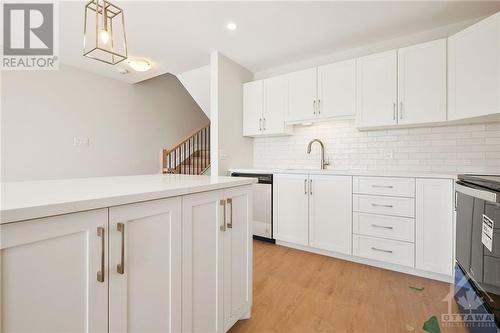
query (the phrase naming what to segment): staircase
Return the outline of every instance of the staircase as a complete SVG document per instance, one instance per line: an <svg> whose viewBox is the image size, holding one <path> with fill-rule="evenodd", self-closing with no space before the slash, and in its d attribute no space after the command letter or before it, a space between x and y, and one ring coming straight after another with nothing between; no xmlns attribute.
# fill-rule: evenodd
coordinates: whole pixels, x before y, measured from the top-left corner
<svg viewBox="0 0 500 333"><path fill-rule="evenodd" d="M210 124L208 124L199 129L175 146L169 149L163 149L162 156L162 173L179 174L202 175L210 166Z"/></svg>

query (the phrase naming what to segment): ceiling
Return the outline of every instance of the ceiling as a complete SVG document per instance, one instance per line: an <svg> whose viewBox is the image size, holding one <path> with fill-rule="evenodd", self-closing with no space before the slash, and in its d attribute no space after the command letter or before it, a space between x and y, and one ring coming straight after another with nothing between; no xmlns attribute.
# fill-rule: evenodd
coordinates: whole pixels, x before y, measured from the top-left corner
<svg viewBox="0 0 500 333"><path fill-rule="evenodd" d="M115 4L124 9L129 57L145 57L152 61L152 69L144 73L131 72L125 75L117 73L116 67L128 67L124 63L113 66L82 57L83 15L85 2L75 1L61 2L60 7L60 56L63 63L132 83L168 72L177 74L208 64L210 51L217 50L254 72L329 54L334 52L403 36L466 20L493 14L500 10L500 1L474 2L457 1L413 2L404 1L398 2L360 2L356 1L334 2L175 2L159 1L132 1L114 0ZM230 32L225 26L228 21L237 22L238 29Z"/></svg>

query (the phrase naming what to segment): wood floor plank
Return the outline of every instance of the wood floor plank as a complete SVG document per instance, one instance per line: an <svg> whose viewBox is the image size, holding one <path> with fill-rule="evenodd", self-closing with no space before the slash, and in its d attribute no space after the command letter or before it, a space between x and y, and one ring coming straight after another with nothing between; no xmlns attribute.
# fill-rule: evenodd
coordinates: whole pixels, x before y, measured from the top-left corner
<svg viewBox="0 0 500 333"><path fill-rule="evenodd" d="M233 333L282 333L337 332L364 333L423 332L422 327L423 323L434 314L440 319L441 314L447 312L447 303L442 301L451 289L449 284L360 264L301 251L254 240L254 277L252 318L248 320L241 320L229 331ZM464 333L468 331L461 328L442 328L443 333L451 332ZM409 287L424 288L421 292Z"/></svg>

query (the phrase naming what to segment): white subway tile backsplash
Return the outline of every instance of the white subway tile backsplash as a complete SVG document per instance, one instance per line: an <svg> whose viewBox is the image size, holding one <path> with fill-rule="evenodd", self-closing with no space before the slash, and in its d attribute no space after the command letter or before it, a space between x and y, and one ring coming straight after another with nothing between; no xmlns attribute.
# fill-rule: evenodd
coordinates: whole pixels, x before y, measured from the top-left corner
<svg viewBox="0 0 500 333"><path fill-rule="evenodd" d="M296 127L293 136L254 138L254 168L315 168L319 162L319 146L315 144L310 155L306 153L307 142L315 138L321 139L325 143L326 157L330 160L331 168L345 170L398 171L470 173L500 173L500 123L495 123L402 129L392 129L360 132L356 128L353 120L343 120L306 126Z"/></svg>

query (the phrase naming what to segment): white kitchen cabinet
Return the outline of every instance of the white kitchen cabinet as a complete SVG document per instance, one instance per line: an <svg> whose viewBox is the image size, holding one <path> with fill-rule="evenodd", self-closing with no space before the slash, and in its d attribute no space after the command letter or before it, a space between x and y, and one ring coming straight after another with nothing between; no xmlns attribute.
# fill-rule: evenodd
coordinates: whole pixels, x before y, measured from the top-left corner
<svg viewBox="0 0 500 333"><path fill-rule="evenodd" d="M308 193L309 183L309 179L308 175L300 174L278 174L274 176L273 198L274 202L274 218L275 224L274 237L279 240L302 245L308 245L308 203L309 197Z"/></svg>
<svg viewBox="0 0 500 333"><path fill-rule="evenodd" d="M356 108L357 122L357 127L373 127L393 125L397 124L397 49L368 56L357 59L357 104Z"/></svg>
<svg viewBox="0 0 500 333"><path fill-rule="evenodd" d="M446 114L447 70L447 53L446 38L421 44L403 48L398 50L398 124L417 124L446 121L447 113Z"/></svg>
<svg viewBox="0 0 500 333"><path fill-rule="evenodd" d="M453 255L454 221L453 213L454 201L454 191L453 180L449 179L422 179L416 179L416 268L446 275L452 275Z"/></svg>
<svg viewBox="0 0 500 333"><path fill-rule="evenodd" d="M183 276L182 295L182 332L225 332L233 325L235 321L242 318L250 311L252 286L251 269L252 262L251 223L251 188L247 186L223 191L214 191L191 195L183 197L183 227L182 234L183 264L182 268Z"/></svg>
<svg viewBox="0 0 500 333"><path fill-rule="evenodd" d="M0 293L1 305L0 320L2 332L107 332L108 328L108 213L107 209L78 213L0 225Z"/></svg>
<svg viewBox="0 0 500 333"><path fill-rule="evenodd" d="M255 136L261 134L262 127L263 103L263 80L248 82L243 85L243 136Z"/></svg>
<svg viewBox="0 0 500 333"><path fill-rule="evenodd" d="M448 97L449 101L448 120L456 120L500 113L500 12L479 22L448 38Z"/></svg>
<svg viewBox="0 0 500 333"><path fill-rule="evenodd" d="M339 117L354 116L356 104L356 60L352 59L318 67L318 94L317 119L325 119Z"/></svg>
<svg viewBox="0 0 500 333"><path fill-rule="evenodd" d="M109 208L109 225L110 229L109 238L109 332L181 332L181 199L177 197Z"/></svg>
<svg viewBox="0 0 500 333"><path fill-rule="evenodd" d="M244 97L243 120L243 136L250 136L281 135L290 133L290 128L285 126L285 116L287 112L288 98L288 76L278 76L268 79L250 82L243 85Z"/></svg>
<svg viewBox="0 0 500 333"><path fill-rule="evenodd" d="M224 233L224 262L223 266L224 275L223 279L224 287L224 330L227 331L240 319L246 316L251 306L252 300L252 249L253 245L252 240L252 213L251 191L249 187L243 188L242 187L225 190L224 195L226 199L226 217L227 221L226 230Z"/></svg>
<svg viewBox="0 0 500 333"><path fill-rule="evenodd" d="M352 177L349 176L323 175L310 175L309 182L309 246L317 248L345 254L351 254L352 214ZM289 209L294 209L291 205Z"/></svg>
<svg viewBox="0 0 500 333"><path fill-rule="evenodd" d="M288 114L285 121L294 122L312 120L316 118L317 110L317 67L308 69L288 74L289 89L288 94L289 101L288 106Z"/></svg>

